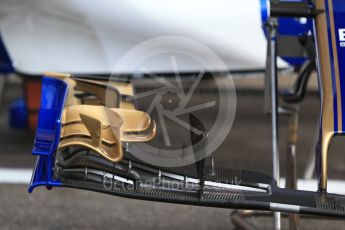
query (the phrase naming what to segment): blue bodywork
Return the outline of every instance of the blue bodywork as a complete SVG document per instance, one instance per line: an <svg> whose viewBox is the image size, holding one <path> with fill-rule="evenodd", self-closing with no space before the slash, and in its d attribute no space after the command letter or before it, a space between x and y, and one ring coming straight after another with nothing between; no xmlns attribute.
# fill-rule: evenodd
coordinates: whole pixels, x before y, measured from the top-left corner
<svg viewBox="0 0 345 230"><path fill-rule="evenodd" d="M302 36L310 34L313 30L313 20L310 18L305 18L305 19L285 17L278 18L278 36ZM294 66L301 66L308 59L305 57L292 57L282 56L281 58L290 64ZM268 8L269 0L261 0L261 19L264 26L267 22L269 18ZM301 2L304 0L283 0L286 2ZM265 27L263 28L264 32L267 38L267 31Z"/></svg>
<svg viewBox="0 0 345 230"><path fill-rule="evenodd" d="M60 182L53 179L54 155L57 149L59 143L61 127L61 118L68 91L68 86L64 81L57 79L44 77L42 80L42 87L41 108L39 112L38 126L37 126L35 139L32 154L37 156L37 160L32 179L29 188L29 192L32 192L35 187L42 185L49 187L54 186L61 186Z"/></svg>
<svg viewBox="0 0 345 230"><path fill-rule="evenodd" d="M13 67L12 62L9 56L2 40L1 35L0 38L0 73L3 74L8 74L14 72L14 68Z"/></svg>
<svg viewBox="0 0 345 230"><path fill-rule="evenodd" d="M345 120L345 110L344 112L345 104L345 66L345 42L340 40L340 30L345 28L345 5L343 0L330 0L326 0L326 12L330 11L328 1L332 1L333 9L333 18L334 24L335 40L336 44L332 44L332 38L331 15L327 14L327 22L328 30L329 46L331 66L332 78L333 91L334 117L334 134L344 134L345 132L344 125L339 124L338 123L338 115L343 124L344 124ZM337 95L336 82L339 82L340 86L340 93ZM336 46L335 52L334 52L333 46ZM340 106L338 106L338 101L340 101ZM338 77L339 75L339 79L335 79ZM340 98L337 96L340 95Z"/></svg>

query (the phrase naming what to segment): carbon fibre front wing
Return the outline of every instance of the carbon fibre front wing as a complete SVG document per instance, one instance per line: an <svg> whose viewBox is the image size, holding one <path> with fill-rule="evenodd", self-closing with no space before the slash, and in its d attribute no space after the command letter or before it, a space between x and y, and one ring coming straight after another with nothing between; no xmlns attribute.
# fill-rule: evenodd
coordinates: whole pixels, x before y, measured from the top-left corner
<svg viewBox="0 0 345 230"><path fill-rule="evenodd" d="M31 193L35 187L42 185L48 188L55 187L68 187L99 192L129 198L165 202L225 208L275 211L316 215L338 217L345 217L345 197L333 194L303 191L279 188L272 177L256 172L242 170L226 169L214 167L209 157L194 164L182 167L166 168L150 165L134 157L127 149L123 149L123 158L115 162L107 159L96 151L90 149L73 146L66 148L59 148L61 133L61 119L69 93L69 86L65 79L50 76L43 78L43 85L42 106L39 116L39 121L33 150L33 154L38 156L37 162L29 189ZM190 115L191 125L203 130L202 124L195 116ZM193 138L202 138L206 140L207 134L196 137L191 137L193 143Z"/></svg>

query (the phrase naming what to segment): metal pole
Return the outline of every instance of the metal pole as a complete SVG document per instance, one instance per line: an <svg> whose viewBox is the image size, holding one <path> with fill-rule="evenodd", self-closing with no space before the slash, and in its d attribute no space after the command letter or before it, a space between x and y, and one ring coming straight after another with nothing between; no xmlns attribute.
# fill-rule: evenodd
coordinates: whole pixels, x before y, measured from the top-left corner
<svg viewBox="0 0 345 230"><path fill-rule="evenodd" d="M298 128L298 122L299 118L298 113L299 109L297 105L296 107L292 107L287 109L290 111L289 116L290 116L289 121L289 127L288 144L288 148L286 156L286 188L295 189L297 189L297 174L296 153L296 149L298 134L297 132ZM296 214L290 214L288 215L289 219L289 228L290 230L294 230L298 229L299 221L299 216Z"/></svg>
<svg viewBox="0 0 345 230"><path fill-rule="evenodd" d="M272 133L272 149L273 171L273 176L279 186L280 176L279 150L278 143L278 111L277 88L277 45L276 41L277 31L277 19L272 17L269 21L269 47L270 52L269 54L270 60L271 82L271 111ZM281 215L278 211L274 215L274 228L277 230L281 229Z"/></svg>

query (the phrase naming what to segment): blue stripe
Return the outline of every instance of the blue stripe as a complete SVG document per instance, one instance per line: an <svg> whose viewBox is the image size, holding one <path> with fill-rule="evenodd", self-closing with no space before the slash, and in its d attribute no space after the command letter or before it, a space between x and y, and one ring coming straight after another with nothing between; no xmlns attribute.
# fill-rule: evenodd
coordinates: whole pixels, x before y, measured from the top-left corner
<svg viewBox="0 0 345 230"><path fill-rule="evenodd" d="M330 57L331 70L332 78L332 85L333 99L333 103L334 123L334 130L337 134L338 130L338 114L337 101L336 84L336 80L334 64L334 57L332 43L332 37L330 23L330 19L328 3L329 3L328 0L325 0L326 14L327 22L328 38Z"/></svg>

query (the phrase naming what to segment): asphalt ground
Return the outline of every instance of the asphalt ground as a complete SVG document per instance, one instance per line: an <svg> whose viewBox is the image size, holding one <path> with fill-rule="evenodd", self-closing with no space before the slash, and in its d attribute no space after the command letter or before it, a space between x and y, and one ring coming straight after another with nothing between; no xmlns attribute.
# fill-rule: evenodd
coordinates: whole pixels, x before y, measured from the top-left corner
<svg viewBox="0 0 345 230"><path fill-rule="evenodd" d="M169 204L126 199L92 192L62 188L55 188L49 191L44 188L38 188L31 195L27 191L27 185L21 184L0 184L0 229L235 229L228 217L232 210ZM272 172L270 118L263 114L263 91L261 90L262 78L255 78L250 80L236 80L237 98L237 108L235 120L231 131L224 142L214 155L217 166L260 171L268 174ZM20 96L22 92L20 82L16 80L10 80L6 85L0 113L0 168L33 168L36 158L30 154L35 133L29 131L13 130L8 127L7 107L10 101ZM300 107L300 124L297 151L298 175L302 177L309 154L313 149L314 139L319 113L319 99L316 92L309 92L305 100ZM345 145L341 138L336 138L331 147L329 159L330 179L344 179L345 165L345 156L343 152ZM301 223L301 229L342 229L345 222L340 220L322 218L314 220L302 218ZM287 130L288 118L283 116L279 121L280 127L279 134L281 158L281 171L283 177L285 173L285 153L287 146ZM260 229L271 229L273 225L272 218L263 218L252 218L248 220ZM285 219L283 223L284 229L289 228Z"/></svg>

